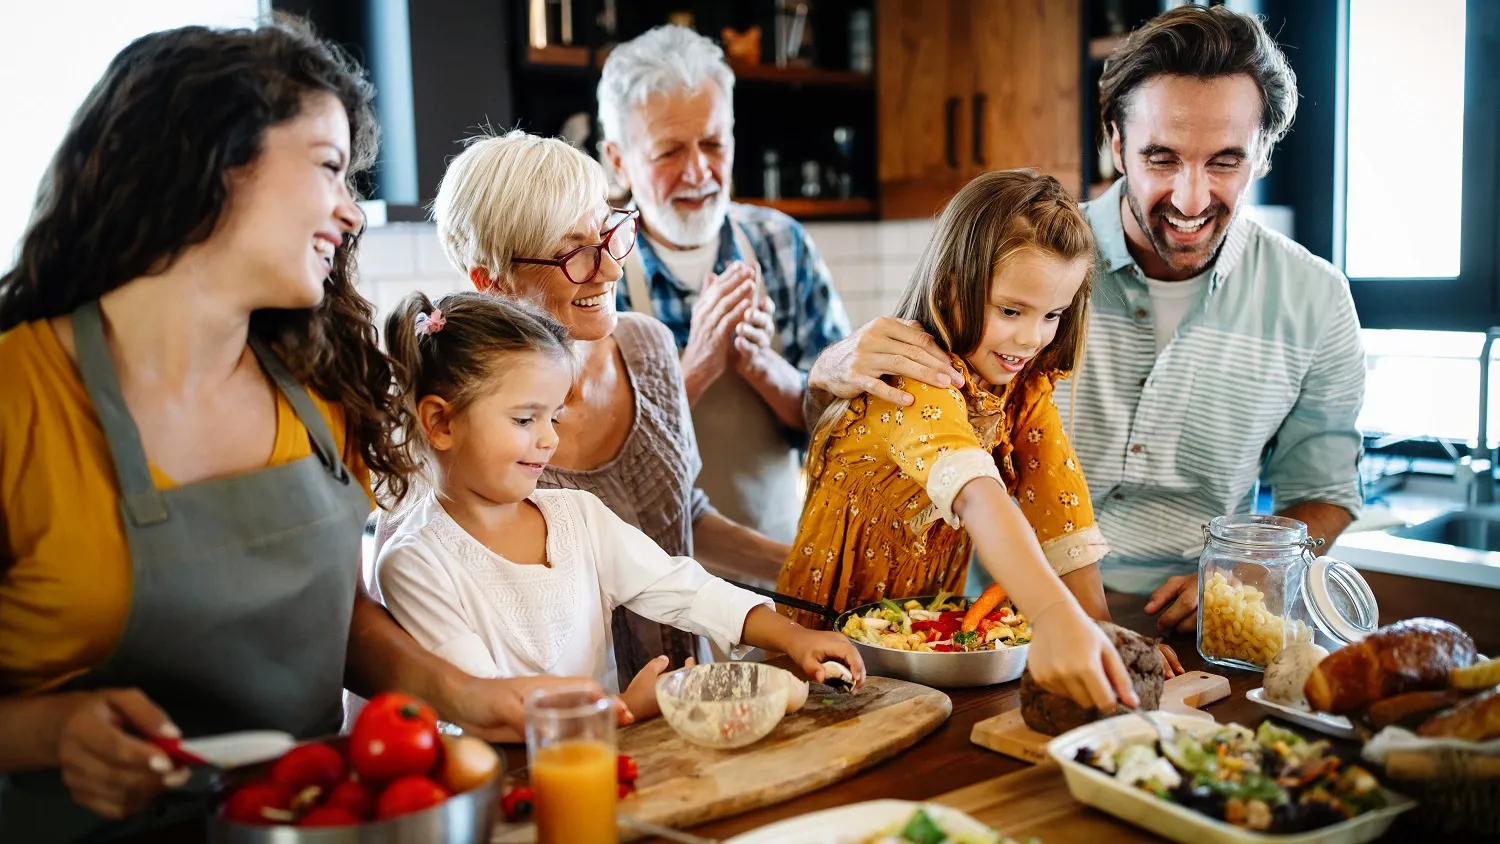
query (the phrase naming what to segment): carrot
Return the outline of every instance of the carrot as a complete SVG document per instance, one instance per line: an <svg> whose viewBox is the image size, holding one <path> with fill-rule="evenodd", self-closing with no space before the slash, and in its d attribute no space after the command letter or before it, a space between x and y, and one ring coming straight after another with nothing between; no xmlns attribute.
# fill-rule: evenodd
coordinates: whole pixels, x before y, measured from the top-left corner
<svg viewBox="0 0 1500 844"><path fill-rule="evenodd" d="M977 629L981 620L993 610L998 604L1006 599L1006 592L997 584L992 584L984 590L967 611L961 623L961 631L970 632Z"/></svg>

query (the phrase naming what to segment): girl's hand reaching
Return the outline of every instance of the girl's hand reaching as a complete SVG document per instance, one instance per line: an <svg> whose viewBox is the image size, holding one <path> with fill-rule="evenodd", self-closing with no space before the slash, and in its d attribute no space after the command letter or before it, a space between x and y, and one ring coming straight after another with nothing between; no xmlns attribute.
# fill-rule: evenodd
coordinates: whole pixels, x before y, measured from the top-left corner
<svg viewBox="0 0 1500 844"><path fill-rule="evenodd" d="M1100 628L1082 610L1074 600L1058 600L1032 619L1033 635L1028 657L1028 668L1039 685L1049 691L1067 696L1083 707L1113 713L1118 703L1133 707L1140 705L1120 655Z"/></svg>
<svg viewBox="0 0 1500 844"><path fill-rule="evenodd" d="M632 680L629 685L619 697L633 717L633 722L643 721L659 716L661 712L656 695L656 685L659 678L670 666L669 656L661 655L648 662ZM684 664L683 668L692 668L697 664L693 658L688 658Z"/></svg>
<svg viewBox="0 0 1500 844"><path fill-rule="evenodd" d="M813 631L799 626L789 633L785 653L796 662L808 678L816 682L824 682L827 678L822 663L830 660L842 663L849 668L853 678L852 692L858 691L862 686L865 675L865 668L861 657L848 637L836 631Z"/></svg>

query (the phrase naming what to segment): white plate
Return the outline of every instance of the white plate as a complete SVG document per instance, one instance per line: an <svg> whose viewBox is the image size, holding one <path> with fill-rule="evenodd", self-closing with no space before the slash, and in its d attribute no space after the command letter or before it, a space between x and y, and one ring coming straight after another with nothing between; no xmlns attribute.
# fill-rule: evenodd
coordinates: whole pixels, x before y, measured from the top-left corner
<svg viewBox="0 0 1500 844"><path fill-rule="evenodd" d="M1180 844L1363 844L1381 837L1399 814L1416 806L1413 800L1386 789L1387 807L1320 829L1291 835L1273 835L1241 829L1170 801L1164 800L1136 787L1123 785L1107 774L1073 760L1078 749L1108 741L1121 742L1156 738L1152 726L1139 716L1126 714L1088 724L1049 741L1048 754L1061 766L1073 798ZM1180 731L1202 736L1219 728L1215 723L1167 712L1156 713L1154 717Z"/></svg>
<svg viewBox="0 0 1500 844"><path fill-rule="evenodd" d="M933 819L950 831L975 834L991 832L990 828L962 812L942 805L898 800L877 800L848 805L784 820L740 835L728 840L723 844L845 844L875 834L894 824L903 823L919 808L926 810Z"/></svg>
<svg viewBox="0 0 1500 844"><path fill-rule="evenodd" d="M1346 717L1303 710L1270 700L1264 693L1264 689L1259 687L1246 692L1246 698L1269 711L1275 716L1290 722L1324 734L1343 739L1354 740L1358 738L1352 724Z"/></svg>

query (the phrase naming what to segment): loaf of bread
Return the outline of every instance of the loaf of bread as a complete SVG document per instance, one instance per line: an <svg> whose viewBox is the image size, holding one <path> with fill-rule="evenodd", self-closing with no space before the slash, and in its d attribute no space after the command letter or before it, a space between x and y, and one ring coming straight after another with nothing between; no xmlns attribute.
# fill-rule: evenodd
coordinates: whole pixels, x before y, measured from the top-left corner
<svg viewBox="0 0 1500 844"><path fill-rule="evenodd" d="M1361 642L1337 650L1321 661L1304 684L1305 697L1313 710L1335 714L1351 714L1375 702L1404 692L1445 688L1450 669L1469 666L1476 658L1475 646L1468 634L1449 622L1428 618L1415 618L1389 625L1376 631Z"/></svg>
<svg viewBox="0 0 1500 844"><path fill-rule="evenodd" d="M1454 690L1406 692L1372 703L1366 712L1365 717L1370 726L1377 731L1389 726L1398 726L1411 729L1416 727L1435 714L1447 709L1462 701L1470 693Z"/></svg>
<svg viewBox="0 0 1500 844"><path fill-rule="evenodd" d="M1153 710L1159 708L1164 683L1165 661L1155 641L1108 622L1097 622L1121 655L1142 709ZM1022 717L1027 726L1040 733L1054 736L1083 725L1118 713L1082 707L1067 697L1045 691L1035 682L1028 667L1022 676L1020 689Z"/></svg>
<svg viewBox="0 0 1500 844"><path fill-rule="evenodd" d="M1422 724L1417 731L1419 736L1433 738L1453 738L1477 742L1500 738L1500 690L1493 689L1464 700L1452 708L1432 717Z"/></svg>

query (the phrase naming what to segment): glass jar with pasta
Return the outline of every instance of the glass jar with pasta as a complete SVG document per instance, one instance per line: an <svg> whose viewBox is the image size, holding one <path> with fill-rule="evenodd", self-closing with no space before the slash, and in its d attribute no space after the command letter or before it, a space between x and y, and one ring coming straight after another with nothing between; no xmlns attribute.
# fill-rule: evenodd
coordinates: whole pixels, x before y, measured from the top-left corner
<svg viewBox="0 0 1500 844"><path fill-rule="evenodd" d="M1363 578L1349 565L1313 553L1322 540L1309 540L1306 524L1289 518L1266 515L1217 516L1205 529L1205 546L1199 561L1198 651L1207 662L1223 667L1262 670L1283 647L1300 642L1318 642L1330 651L1363 637L1376 627L1378 613L1374 598Z"/></svg>

